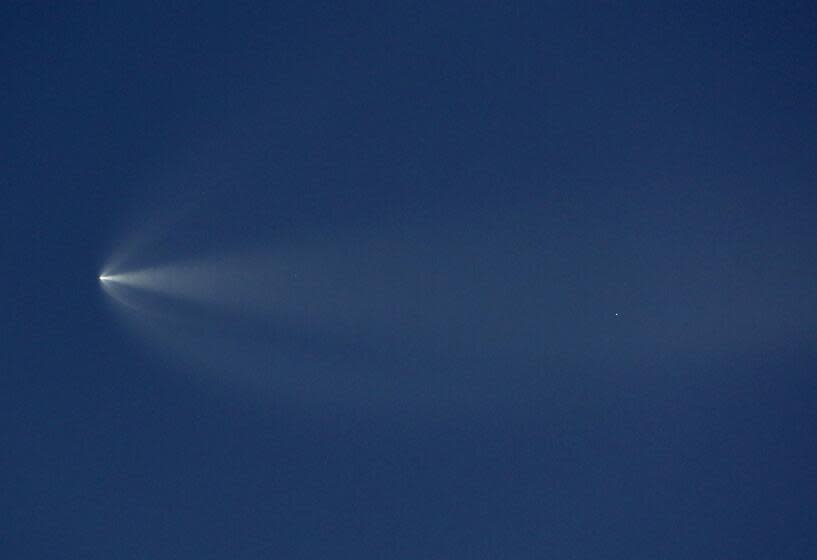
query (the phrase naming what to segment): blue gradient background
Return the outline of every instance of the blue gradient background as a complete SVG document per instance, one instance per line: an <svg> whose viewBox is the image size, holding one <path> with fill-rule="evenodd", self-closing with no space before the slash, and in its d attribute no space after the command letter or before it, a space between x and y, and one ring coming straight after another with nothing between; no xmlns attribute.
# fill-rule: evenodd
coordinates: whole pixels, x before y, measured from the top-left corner
<svg viewBox="0 0 817 560"><path fill-rule="evenodd" d="M653 558L817 558L817 218L815 175L817 128L817 13L812 3L466 3L227 5L138 2L90 6L10 2L0 14L2 299L0 316L0 556L11 558ZM525 396L451 415L442 409L392 415L364 407L324 408L288 402L250 402L199 382L197 371L155 360L118 326L107 308L95 277L139 208L195 205L197 189L232 201L178 232L178 244L280 244L304 235L317 239L406 227L448 240L466 224L483 241L473 248L489 278L463 297L490 292L502 303L507 269L523 287L528 263L546 270L555 292L534 282L475 329L513 328L518 314L552 346L582 357L557 366L535 358L519 363L488 356L479 367L497 380L525 378ZM406 358L426 376L464 376L465 361L436 361L432 349L415 344ZM382 368L388 347L355 356ZM540 314L522 305L529 296L550 294ZM468 279L468 260L461 256L449 266ZM533 248L521 262L507 245Z"/></svg>

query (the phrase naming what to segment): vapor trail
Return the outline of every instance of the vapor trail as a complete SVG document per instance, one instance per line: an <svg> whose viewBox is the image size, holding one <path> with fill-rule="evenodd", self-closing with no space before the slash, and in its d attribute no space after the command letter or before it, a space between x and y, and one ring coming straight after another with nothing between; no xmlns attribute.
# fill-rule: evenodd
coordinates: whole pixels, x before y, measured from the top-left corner
<svg viewBox="0 0 817 560"><path fill-rule="evenodd" d="M712 356L712 348L748 349L747 333L756 336L751 317L737 315L725 298L705 307L689 302L683 308L662 305L663 293L641 291L641 301L630 300L626 310L619 305L629 274L613 263L601 267L596 247L563 249L564 235L529 240L472 233L441 236L433 232L375 232L284 245L271 249L228 253L105 269L99 280L126 325L169 358L190 363L227 384L253 386L252 393L332 401L409 403L520 402L542 393L543 383L552 388L570 384L569 377L601 369L625 371L639 363L653 363L668 356ZM709 270L727 286L734 271L713 266ZM689 330L686 320L696 308L698 329ZM732 329L722 329L723 317L729 317Z"/></svg>

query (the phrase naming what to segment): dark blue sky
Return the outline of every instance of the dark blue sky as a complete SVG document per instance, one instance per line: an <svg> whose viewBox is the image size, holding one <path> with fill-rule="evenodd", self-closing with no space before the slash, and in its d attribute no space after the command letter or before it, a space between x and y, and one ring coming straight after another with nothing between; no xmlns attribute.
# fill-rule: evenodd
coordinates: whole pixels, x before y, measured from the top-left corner
<svg viewBox="0 0 817 560"><path fill-rule="evenodd" d="M88 6L13 2L0 13L2 293L0 351L0 556L11 558L441 558L817 558L817 168L817 12L811 2L767 3L453 3L196 6L141 2ZM277 334L275 351L294 372L351 380L357 391L373 378L411 387L412 399L331 406L290 398L250 399L204 382L194 365L161 360L120 327L96 279L126 233L169 208L186 208L186 217L151 258L208 249L322 246L356 238L379 243L374 254L361 249L361 284L348 289L380 303L346 315L352 338L317 331ZM368 336L364 323L386 308L374 276L381 258L404 277L395 309L432 334ZM412 409L417 394L433 402Z"/></svg>

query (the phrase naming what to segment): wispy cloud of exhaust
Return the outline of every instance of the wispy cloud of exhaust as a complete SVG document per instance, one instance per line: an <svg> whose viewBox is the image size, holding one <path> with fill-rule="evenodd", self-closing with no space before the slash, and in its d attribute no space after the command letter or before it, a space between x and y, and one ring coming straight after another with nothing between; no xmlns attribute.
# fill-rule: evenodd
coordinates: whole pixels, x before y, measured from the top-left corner
<svg viewBox="0 0 817 560"><path fill-rule="evenodd" d="M756 311L743 303L768 292L763 277L737 267L729 252L699 259L697 269L668 269L666 261L640 262L619 245L608 243L601 231L592 236L558 224L520 237L512 228L484 230L464 226L459 228L371 228L328 237L286 241L274 247L212 252L207 256L167 259L154 263L143 255L136 266L123 262L105 269L102 285L126 325L165 356L192 365L226 386L241 387L252 395L326 402L458 406L500 402L509 405L553 399L573 385L571 375L600 375L626 371L634 365L659 364L670 356L706 360L752 351L757 342L779 339L791 332L785 313L778 313L766 324L758 324Z"/></svg>

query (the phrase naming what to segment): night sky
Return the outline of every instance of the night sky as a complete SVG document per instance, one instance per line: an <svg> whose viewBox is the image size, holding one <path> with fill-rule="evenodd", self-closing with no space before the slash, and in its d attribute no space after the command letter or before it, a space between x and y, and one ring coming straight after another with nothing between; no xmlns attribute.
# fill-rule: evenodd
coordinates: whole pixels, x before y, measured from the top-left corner
<svg viewBox="0 0 817 560"><path fill-rule="evenodd" d="M0 10L0 287L0 556L4 558L251 559L538 559L542 558L817 559L817 11L813 3L635 2L333 3L69 3L7 2ZM217 256L218 266L193 268L207 285L236 294L230 314L188 303L158 299L150 324L136 329L97 278L114 256L128 250L135 267Z"/></svg>

